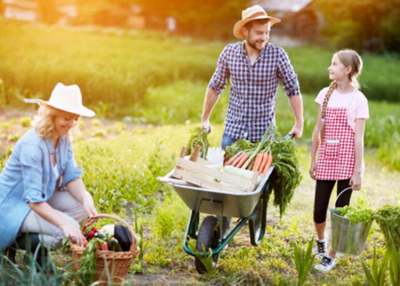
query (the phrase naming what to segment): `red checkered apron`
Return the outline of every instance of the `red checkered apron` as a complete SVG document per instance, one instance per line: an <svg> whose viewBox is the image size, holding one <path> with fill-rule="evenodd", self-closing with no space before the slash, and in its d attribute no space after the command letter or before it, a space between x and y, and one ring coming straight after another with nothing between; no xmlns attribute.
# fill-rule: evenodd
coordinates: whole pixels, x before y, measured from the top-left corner
<svg viewBox="0 0 400 286"><path fill-rule="evenodd" d="M321 180L339 180L348 179L353 176L355 164L355 134L351 127L348 125L347 109L346 107L336 108L328 108L326 110L324 122L325 125L323 139L319 149L319 156L317 166L316 179Z"/></svg>

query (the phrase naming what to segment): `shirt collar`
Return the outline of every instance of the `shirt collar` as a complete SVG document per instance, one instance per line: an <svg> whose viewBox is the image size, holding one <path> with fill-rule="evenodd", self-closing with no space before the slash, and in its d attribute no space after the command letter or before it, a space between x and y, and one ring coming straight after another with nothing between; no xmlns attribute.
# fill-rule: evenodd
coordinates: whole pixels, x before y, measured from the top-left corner
<svg viewBox="0 0 400 286"><path fill-rule="evenodd" d="M244 39L241 43L239 52L240 54L246 56L247 58L248 54L247 56L247 51L245 49L245 41ZM268 41L265 46L261 51L259 55L259 57L262 56L266 56L264 55L268 52L267 51L271 44Z"/></svg>
<svg viewBox="0 0 400 286"><path fill-rule="evenodd" d="M46 139L46 140L45 142L50 153L51 154L53 154L55 151L54 146L53 148L52 140L50 139Z"/></svg>

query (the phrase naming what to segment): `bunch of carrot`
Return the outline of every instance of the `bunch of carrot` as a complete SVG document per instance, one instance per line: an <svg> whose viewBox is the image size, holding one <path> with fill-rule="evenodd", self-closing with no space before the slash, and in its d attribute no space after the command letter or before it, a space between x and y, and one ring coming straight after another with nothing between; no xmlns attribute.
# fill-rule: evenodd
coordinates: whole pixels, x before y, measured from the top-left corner
<svg viewBox="0 0 400 286"><path fill-rule="evenodd" d="M243 166L249 158L249 154L247 152L243 151L240 151L237 153L224 164L227 166L231 166L239 168L242 168Z"/></svg>
<svg viewBox="0 0 400 286"><path fill-rule="evenodd" d="M257 171L261 174L265 174L272 165L273 158L270 154L270 146L272 143L272 137L276 129L277 128L273 126L269 126L263 136L260 142L258 143L256 148L251 148L237 153L224 164L230 166L231 166L243 169L249 169L247 170Z"/></svg>
<svg viewBox="0 0 400 286"><path fill-rule="evenodd" d="M263 153L258 153L256 156L252 171L258 171L261 175L266 174L270 167L271 167L273 160L273 156L267 152Z"/></svg>
<svg viewBox="0 0 400 286"><path fill-rule="evenodd" d="M257 171L261 174L265 174L271 166L272 165L273 157L267 152L262 153L262 152L256 154L255 159L254 159L244 168L245 164L249 160L250 156L246 151L240 151L226 162L224 166L232 166L238 168L247 169L248 170Z"/></svg>

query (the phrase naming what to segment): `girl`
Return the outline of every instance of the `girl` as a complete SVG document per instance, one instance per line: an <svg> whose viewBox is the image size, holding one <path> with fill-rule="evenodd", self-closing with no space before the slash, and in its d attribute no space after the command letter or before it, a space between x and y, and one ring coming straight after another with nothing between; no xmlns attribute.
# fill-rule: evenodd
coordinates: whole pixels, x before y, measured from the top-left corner
<svg viewBox="0 0 400 286"><path fill-rule="evenodd" d="M47 249L60 247L62 238L67 237L80 246L86 241L80 230L80 223L84 222L88 216L97 215L91 195L87 191L81 178L82 169L76 165L69 138L70 132L75 127L80 116L93 116L94 112L83 106L79 87L76 85L68 86L58 83L52 93L49 101L36 100L41 105L33 129L27 132L17 143L0 176L0 217L2 221L0 225L0 252L6 252L10 260L15 262L15 248L21 248L32 252L39 246L41 250L36 261L42 266L48 259Z"/></svg>
<svg viewBox="0 0 400 286"><path fill-rule="evenodd" d="M353 50L343 50L334 54L329 70L329 77L332 81L331 85L320 92L315 101L320 105L317 121L312 137L310 176L316 181L316 188L314 206L314 221L317 234L317 255L322 261L314 267L318 270L328 272L337 265L335 260L336 252L331 248L327 254L328 242L328 236L325 231L326 225L326 218L330 195L337 181L337 195L351 185L351 190L345 192L337 199L336 206L341 207L349 204L352 190L358 191L361 187L361 182L364 170L363 153L363 143L365 120L369 118L368 102L365 96L359 90L360 86L357 79L362 69L362 61L359 55ZM316 158L318 152L318 162Z"/></svg>

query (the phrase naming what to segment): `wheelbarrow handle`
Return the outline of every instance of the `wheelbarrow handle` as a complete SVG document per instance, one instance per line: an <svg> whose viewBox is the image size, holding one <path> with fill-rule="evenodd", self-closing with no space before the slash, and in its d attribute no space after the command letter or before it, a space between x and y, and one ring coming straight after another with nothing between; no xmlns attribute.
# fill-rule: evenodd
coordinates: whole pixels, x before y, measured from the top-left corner
<svg viewBox="0 0 400 286"><path fill-rule="evenodd" d="M283 141L290 139L293 139L295 135L296 134L288 134L282 138L282 142Z"/></svg>

